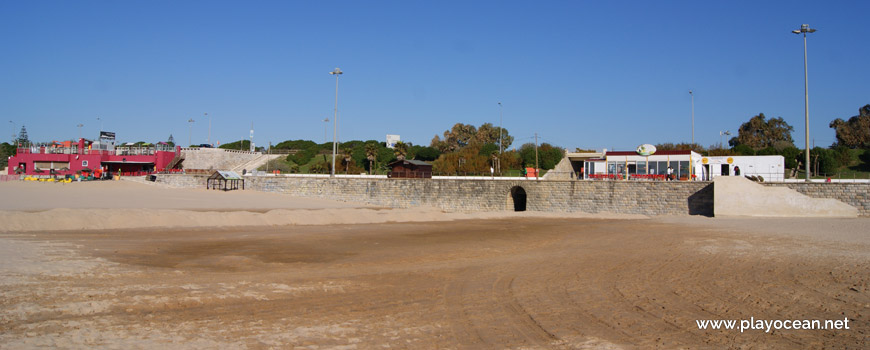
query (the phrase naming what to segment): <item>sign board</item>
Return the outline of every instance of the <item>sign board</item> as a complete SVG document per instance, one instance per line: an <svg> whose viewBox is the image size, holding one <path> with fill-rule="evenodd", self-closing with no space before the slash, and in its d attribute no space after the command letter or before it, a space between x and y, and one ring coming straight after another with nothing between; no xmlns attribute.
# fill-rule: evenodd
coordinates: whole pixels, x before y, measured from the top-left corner
<svg viewBox="0 0 870 350"><path fill-rule="evenodd" d="M394 148L395 144L401 140L399 135L395 135L387 134L386 137L386 147L390 148Z"/></svg>
<svg viewBox="0 0 870 350"><path fill-rule="evenodd" d="M646 156L652 155L656 152L656 148L654 145L648 144L643 144L639 146L638 146L636 150L636 151L639 155Z"/></svg>
<svg viewBox="0 0 870 350"><path fill-rule="evenodd" d="M115 139L115 132L101 131L100 134L100 139L103 140L114 141Z"/></svg>

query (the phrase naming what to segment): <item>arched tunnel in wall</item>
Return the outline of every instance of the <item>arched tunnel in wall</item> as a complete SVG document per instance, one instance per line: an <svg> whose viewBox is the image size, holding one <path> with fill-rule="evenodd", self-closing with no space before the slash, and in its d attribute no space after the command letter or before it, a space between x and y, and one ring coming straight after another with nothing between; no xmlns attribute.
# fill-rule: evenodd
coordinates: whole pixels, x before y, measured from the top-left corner
<svg viewBox="0 0 870 350"><path fill-rule="evenodd" d="M519 186L515 186L510 189L510 203L512 203L513 209L515 211L526 211L527 200L527 196L526 192L523 187Z"/></svg>

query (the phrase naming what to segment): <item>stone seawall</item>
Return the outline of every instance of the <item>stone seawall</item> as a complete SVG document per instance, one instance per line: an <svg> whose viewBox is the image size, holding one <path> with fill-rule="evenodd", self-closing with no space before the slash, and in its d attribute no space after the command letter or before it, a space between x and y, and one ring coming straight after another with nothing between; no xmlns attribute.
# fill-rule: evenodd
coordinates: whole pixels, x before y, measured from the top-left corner
<svg viewBox="0 0 870 350"><path fill-rule="evenodd" d="M763 185L770 186L786 187L813 198L824 198L835 199L850 205L858 209L858 215L861 217L870 217L870 184L866 183L763 183Z"/></svg>
<svg viewBox="0 0 870 350"><path fill-rule="evenodd" d="M370 179L278 177L245 177L245 189L287 194L302 197L313 197L401 208L419 206L428 206L450 211L477 211L514 210L516 202L522 201L521 193L525 193L526 209L532 211L576 212L595 213L602 212L653 215L713 215L713 189L711 183L699 182L579 181L534 181L410 179ZM205 188L206 177L186 175L158 175L157 183L173 187Z"/></svg>

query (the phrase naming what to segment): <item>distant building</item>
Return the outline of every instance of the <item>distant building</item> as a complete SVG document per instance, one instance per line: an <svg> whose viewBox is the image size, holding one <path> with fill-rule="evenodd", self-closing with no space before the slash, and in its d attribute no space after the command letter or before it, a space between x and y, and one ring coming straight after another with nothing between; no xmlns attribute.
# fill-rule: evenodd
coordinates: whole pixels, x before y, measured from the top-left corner
<svg viewBox="0 0 870 350"><path fill-rule="evenodd" d="M394 148L395 144L401 141L400 136L401 135L395 135L387 134L386 137L386 147L390 148Z"/></svg>

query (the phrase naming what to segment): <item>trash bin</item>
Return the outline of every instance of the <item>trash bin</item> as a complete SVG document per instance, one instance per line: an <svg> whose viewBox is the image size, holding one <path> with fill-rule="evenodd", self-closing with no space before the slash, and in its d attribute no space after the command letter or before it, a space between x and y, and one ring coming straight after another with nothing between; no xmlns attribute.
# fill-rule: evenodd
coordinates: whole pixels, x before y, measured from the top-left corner
<svg viewBox="0 0 870 350"><path fill-rule="evenodd" d="M156 175L148 175L148 181L155 182L156 182L156 177L157 179Z"/></svg>

